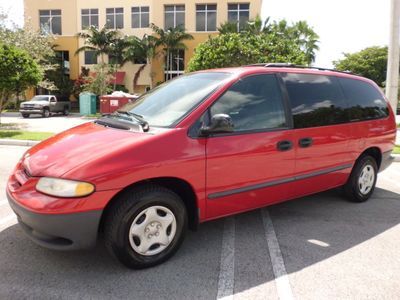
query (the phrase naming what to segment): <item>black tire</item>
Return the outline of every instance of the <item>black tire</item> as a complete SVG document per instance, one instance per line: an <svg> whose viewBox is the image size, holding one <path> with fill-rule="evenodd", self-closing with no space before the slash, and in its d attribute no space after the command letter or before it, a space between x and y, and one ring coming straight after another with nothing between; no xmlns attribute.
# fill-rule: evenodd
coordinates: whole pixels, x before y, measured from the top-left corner
<svg viewBox="0 0 400 300"><path fill-rule="evenodd" d="M50 116L50 112L48 108L43 108L42 117L47 118Z"/></svg>
<svg viewBox="0 0 400 300"><path fill-rule="evenodd" d="M28 114L22 114L22 117L25 118L29 118L30 115Z"/></svg>
<svg viewBox="0 0 400 300"><path fill-rule="evenodd" d="M365 202L370 198L374 191L377 179L378 167L376 161L373 157L368 155L364 155L357 160L354 166L350 176L344 188L344 192L347 199L353 202ZM373 183L371 188L363 193L359 181L359 179L362 174L363 170L368 167L369 165L371 171L374 175Z"/></svg>
<svg viewBox="0 0 400 300"><path fill-rule="evenodd" d="M64 107L63 114L65 116L69 115L69 108L68 107Z"/></svg>
<svg viewBox="0 0 400 300"><path fill-rule="evenodd" d="M104 226L104 235L105 245L111 254L127 267L135 269L141 269L151 267L159 264L169 259L178 249L183 241L187 228L187 213L184 204L178 195L170 190L160 186L154 185L147 185L127 190L122 194L110 208L106 215ZM131 246L130 237L130 229L136 217L143 214L143 211L153 206L161 206L170 210L173 214L176 220L175 235L166 248L159 253L149 256L143 255L138 252ZM146 224L147 228L152 222ZM146 222L147 215L144 221L141 222ZM155 246L159 245L156 242Z"/></svg>

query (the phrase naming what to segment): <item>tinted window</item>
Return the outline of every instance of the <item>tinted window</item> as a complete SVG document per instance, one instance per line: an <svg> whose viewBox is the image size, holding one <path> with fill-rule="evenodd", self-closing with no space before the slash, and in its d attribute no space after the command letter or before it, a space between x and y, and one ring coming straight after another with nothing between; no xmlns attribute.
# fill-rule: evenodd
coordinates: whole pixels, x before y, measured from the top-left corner
<svg viewBox="0 0 400 300"><path fill-rule="evenodd" d="M232 118L236 131L258 130L265 129L281 128L286 126L286 122L281 93L276 77L273 75L257 75L245 78L236 83L227 90L211 108L211 115L220 114L227 114Z"/></svg>
<svg viewBox="0 0 400 300"><path fill-rule="evenodd" d="M375 87L370 84L366 82L354 79L340 78L339 80L343 88L347 100L348 98L350 119L355 121L358 120L363 120L381 118L388 116L389 112L387 104L382 95Z"/></svg>
<svg viewBox="0 0 400 300"><path fill-rule="evenodd" d="M321 126L343 123L347 121L347 106L344 95L336 78L327 76L303 74L294 74L290 73L282 76L287 88L291 103L293 119L295 128L303 128Z"/></svg>

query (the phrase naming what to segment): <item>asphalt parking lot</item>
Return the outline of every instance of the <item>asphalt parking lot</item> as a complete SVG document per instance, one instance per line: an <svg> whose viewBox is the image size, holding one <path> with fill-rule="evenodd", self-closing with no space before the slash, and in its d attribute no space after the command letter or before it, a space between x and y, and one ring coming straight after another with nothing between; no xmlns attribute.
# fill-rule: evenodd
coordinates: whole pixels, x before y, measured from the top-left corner
<svg viewBox="0 0 400 300"><path fill-rule="evenodd" d="M90 251L68 252L57 252L44 249L31 242L20 229L7 203L4 192L7 176L27 147L0 146L0 299L209 299L224 298L233 299L398 299L400 292L400 179L400 163L396 163L380 175L377 188L372 199L362 204L349 203L341 198L338 191L334 190L228 218L202 224L197 232L190 232L179 252L168 262L155 268L138 271L129 270L119 264L110 257L100 242L96 248Z"/></svg>
<svg viewBox="0 0 400 300"><path fill-rule="evenodd" d="M55 114L48 118L44 118L39 115L31 115L29 118L25 119L17 112L11 112L9 113L2 113L1 120L2 123L15 124L22 130L30 131L49 132L59 133L60 132L87 122L92 120L82 118L79 114L75 113L65 116L59 114Z"/></svg>

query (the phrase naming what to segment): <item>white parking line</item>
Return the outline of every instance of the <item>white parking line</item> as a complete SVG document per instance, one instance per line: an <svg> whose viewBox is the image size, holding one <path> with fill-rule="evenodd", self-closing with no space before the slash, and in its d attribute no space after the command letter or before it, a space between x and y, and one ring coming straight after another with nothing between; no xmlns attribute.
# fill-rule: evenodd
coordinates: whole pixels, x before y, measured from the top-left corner
<svg viewBox="0 0 400 300"><path fill-rule="evenodd" d="M234 289L234 270L235 232L235 219L232 217L230 217L225 219L223 234L220 265L220 271L219 275L218 288L217 299L233 299Z"/></svg>
<svg viewBox="0 0 400 300"><path fill-rule="evenodd" d="M261 211L264 228L271 260L276 285L279 299L282 300L287 300L294 299L288 276L287 275L285 266L278 241L274 229L272 221L270 217L267 209L262 209Z"/></svg>
<svg viewBox="0 0 400 300"><path fill-rule="evenodd" d="M9 227L17 223L17 219L15 215L13 214L11 214L7 216L0 219L0 232Z"/></svg>

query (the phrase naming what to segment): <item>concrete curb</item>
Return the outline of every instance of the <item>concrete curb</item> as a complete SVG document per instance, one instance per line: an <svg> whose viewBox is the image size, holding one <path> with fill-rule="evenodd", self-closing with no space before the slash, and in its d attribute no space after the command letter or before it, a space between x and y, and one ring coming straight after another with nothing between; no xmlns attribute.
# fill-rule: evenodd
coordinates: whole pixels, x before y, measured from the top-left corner
<svg viewBox="0 0 400 300"><path fill-rule="evenodd" d="M4 145L19 146L28 146L30 147L35 145L39 143L41 141L23 140L5 139L0 139L0 145Z"/></svg>
<svg viewBox="0 0 400 300"><path fill-rule="evenodd" d="M393 161L396 162L400 162L400 154L391 154L392 158L393 156Z"/></svg>

